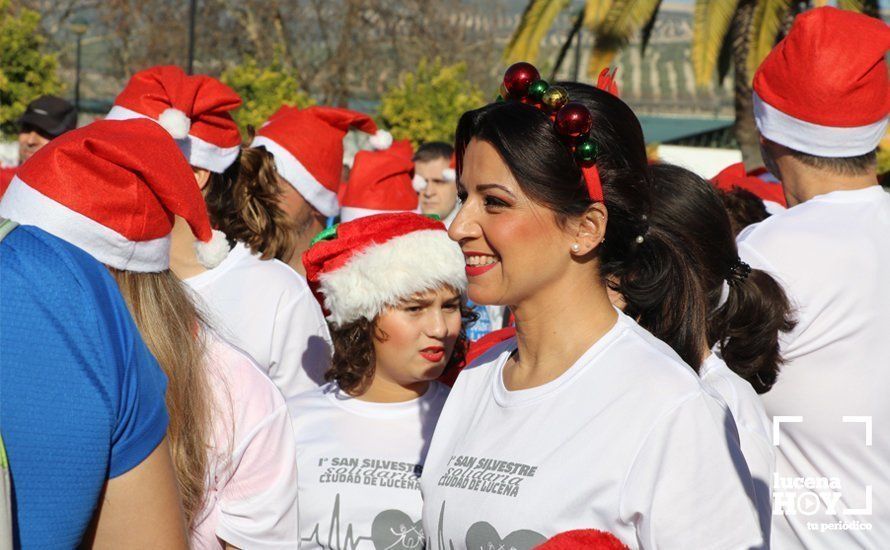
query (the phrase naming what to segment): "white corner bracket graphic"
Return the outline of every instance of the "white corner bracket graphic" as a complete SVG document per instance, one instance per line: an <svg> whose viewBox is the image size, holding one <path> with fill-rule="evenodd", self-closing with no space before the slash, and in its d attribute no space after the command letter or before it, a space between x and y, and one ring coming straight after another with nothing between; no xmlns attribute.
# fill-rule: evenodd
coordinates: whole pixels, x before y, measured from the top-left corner
<svg viewBox="0 0 890 550"><path fill-rule="evenodd" d="M872 442L873 424L871 416L842 416L842 422L847 423L861 423L865 424L865 445L868 447L872 446Z"/></svg>
<svg viewBox="0 0 890 550"><path fill-rule="evenodd" d="M803 423L803 416L774 416L773 419L772 433L773 445L777 447L780 445L781 423Z"/></svg>

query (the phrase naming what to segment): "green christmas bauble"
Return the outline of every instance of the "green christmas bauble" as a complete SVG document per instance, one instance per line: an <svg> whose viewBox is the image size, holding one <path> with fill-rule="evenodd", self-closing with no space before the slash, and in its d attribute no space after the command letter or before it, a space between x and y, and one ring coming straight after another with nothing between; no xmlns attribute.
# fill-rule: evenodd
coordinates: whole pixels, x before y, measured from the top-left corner
<svg viewBox="0 0 890 550"><path fill-rule="evenodd" d="M598 148L596 143L592 140L586 139L576 146L575 154L577 159L582 162L592 162L595 160L598 153Z"/></svg>
<svg viewBox="0 0 890 550"><path fill-rule="evenodd" d="M530 85L528 95L533 99L540 102L544 94L548 89L550 87L548 82L542 79L534 82Z"/></svg>

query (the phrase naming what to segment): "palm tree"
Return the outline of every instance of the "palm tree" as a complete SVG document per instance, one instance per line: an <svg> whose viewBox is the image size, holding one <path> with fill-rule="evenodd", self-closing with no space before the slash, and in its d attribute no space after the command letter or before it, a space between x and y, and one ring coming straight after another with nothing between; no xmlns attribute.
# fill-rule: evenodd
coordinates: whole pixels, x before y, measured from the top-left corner
<svg viewBox="0 0 890 550"><path fill-rule="evenodd" d="M734 84L735 134L746 163L750 168L761 163L756 129L753 119L751 82L756 69L776 43L785 35L795 15L807 9L826 5L828 0L695 0L691 57L696 85L705 88L713 85L717 76L721 81L733 70L735 77ZM616 54L638 33L642 33L641 48L646 49L662 0L585 0L563 47L557 56L553 73L557 72L576 33L582 27L593 33L595 37L587 68L587 75L591 79L612 62ZM571 0L530 0L504 53L506 63L523 60L539 61L541 41L553 25L558 15L571 7ZM879 17L878 0L836 0L839 8L860 12Z"/></svg>

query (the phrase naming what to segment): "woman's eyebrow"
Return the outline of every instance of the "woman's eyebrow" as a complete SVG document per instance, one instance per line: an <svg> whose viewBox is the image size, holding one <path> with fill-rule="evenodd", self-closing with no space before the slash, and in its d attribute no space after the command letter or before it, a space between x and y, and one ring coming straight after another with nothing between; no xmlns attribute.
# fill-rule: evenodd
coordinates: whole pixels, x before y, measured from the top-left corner
<svg viewBox="0 0 890 550"><path fill-rule="evenodd" d="M484 191L490 189L499 189L510 195L512 197L516 196L506 187L502 185L494 183L488 184L481 184L477 186L477 190Z"/></svg>

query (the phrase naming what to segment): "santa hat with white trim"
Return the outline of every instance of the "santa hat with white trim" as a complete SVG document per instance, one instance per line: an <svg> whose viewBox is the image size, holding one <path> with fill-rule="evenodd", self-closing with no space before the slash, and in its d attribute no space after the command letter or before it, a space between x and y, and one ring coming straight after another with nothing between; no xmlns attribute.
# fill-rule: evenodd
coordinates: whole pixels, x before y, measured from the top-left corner
<svg viewBox="0 0 890 550"><path fill-rule="evenodd" d="M229 247L224 234L211 228L204 200L194 181L192 170L167 132L156 123L145 119L118 121L102 120L64 134L42 148L21 167L0 202L0 214L21 224L34 225L85 250L101 262L121 270L141 272L159 272L169 268L170 235L176 216L184 218L195 236L198 259L207 268L215 267L226 257Z"/></svg>
<svg viewBox="0 0 890 550"><path fill-rule="evenodd" d="M449 286L462 293L467 285L464 256L457 244L448 237L445 227L440 221L414 213L377 214L334 226L318 235L302 258L308 283L325 311L327 319L337 327L362 319L373 320L384 310L417 293L436 289L442 286Z"/></svg>
<svg viewBox="0 0 890 550"><path fill-rule="evenodd" d="M242 100L231 88L211 77L204 75L187 75L181 68L174 66L157 66L136 73L117 97L114 105L105 118L113 120L136 118L149 118L155 120L172 135L191 165L221 174L237 159L242 141L238 127L230 113L241 105Z"/></svg>
<svg viewBox="0 0 890 550"><path fill-rule="evenodd" d="M394 154L389 149L384 151L358 151L341 202L341 221L346 222L376 214L398 212L412 212L419 213L419 200L418 193L424 189L427 183L425 179L414 173L414 164L409 158L399 153Z"/></svg>
<svg viewBox="0 0 890 550"><path fill-rule="evenodd" d="M754 77L754 113L758 128L765 138L795 150L815 156L835 158L859 156L873 151L885 134L890 110L890 87L885 57L890 46L890 28L882 21L865 15L823 6L797 16L788 34L763 61Z"/></svg>
<svg viewBox="0 0 890 550"><path fill-rule="evenodd" d="M340 184L344 153L342 141L351 126L371 135L371 145L376 149L387 149L392 143L392 136L387 132L379 129L368 115L346 109L318 106L301 109L286 106L281 108L259 129L250 147L264 146L273 156L279 175L294 187L306 201L325 216L335 216L339 210L337 191Z"/></svg>

